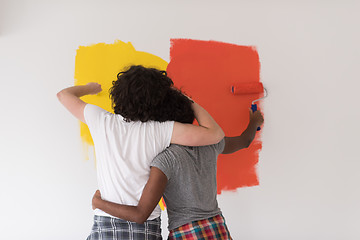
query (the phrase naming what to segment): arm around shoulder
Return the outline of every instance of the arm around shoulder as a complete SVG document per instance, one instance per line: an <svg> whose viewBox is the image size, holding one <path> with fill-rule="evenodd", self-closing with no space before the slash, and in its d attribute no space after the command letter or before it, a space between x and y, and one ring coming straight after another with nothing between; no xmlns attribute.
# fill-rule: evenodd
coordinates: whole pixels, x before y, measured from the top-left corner
<svg viewBox="0 0 360 240"><path fill-rule="evenodd" d="M199 146L215 144L219 142L224 138L225 134L221 128L206 110L196 103L194 102L192 106L194 111L195 117L199 124L198 126L191 124L186 124L175 122L171 140L171 143L190 146Z"/></svg>

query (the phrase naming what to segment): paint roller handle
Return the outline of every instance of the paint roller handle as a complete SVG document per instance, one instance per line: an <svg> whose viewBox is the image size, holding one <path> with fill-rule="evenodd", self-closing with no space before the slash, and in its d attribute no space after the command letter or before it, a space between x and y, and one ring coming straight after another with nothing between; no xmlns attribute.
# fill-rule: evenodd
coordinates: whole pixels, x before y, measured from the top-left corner
<svg viewBox="0 0 360 240"><path fill-rule="evenodd" d="M252 112L256 112L257 110L257 104L252 104L251 107ZM257 131L260 131L262 129L259 127L258 126Z"/></svg>

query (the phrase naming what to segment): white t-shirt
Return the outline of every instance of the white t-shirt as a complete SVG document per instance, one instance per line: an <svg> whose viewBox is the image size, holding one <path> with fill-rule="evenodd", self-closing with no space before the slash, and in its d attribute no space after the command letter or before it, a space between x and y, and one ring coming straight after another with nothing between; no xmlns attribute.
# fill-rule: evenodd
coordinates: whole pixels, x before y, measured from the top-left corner
<svg viewBox="0 0 360 240"><path fill-rule="evenodd" d="M150 169L150 164L155 157L159 153L169 146L172 134L174 123L173 121L162 122L150 121L146 122L136 121L128 122L124 121L122 116L118 114L113 114L95 105L87 104L84 110L84 117L89 129L94 142L97 165L97 169L98 187L104 200L116 203L130 205L137 205L142 193L144 187L149 177ZM161 208L157 206L148 219L150 220L159 217L161 213ZM106 216L111 216L99 209L94 210L95 215Z"/></svg>

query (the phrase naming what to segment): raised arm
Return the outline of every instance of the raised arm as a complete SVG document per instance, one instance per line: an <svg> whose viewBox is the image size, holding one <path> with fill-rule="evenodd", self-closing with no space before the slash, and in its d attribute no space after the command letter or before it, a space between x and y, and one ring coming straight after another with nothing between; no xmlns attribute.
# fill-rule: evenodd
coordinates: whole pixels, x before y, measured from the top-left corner
<svg viewBox="0 0 360 240"><path fill-rule="evenodd" d="M137 206L133 206L118 204L107 201L101 199L101 196L99 191L96 192L92 200L93 209L97 208L113 216L129 221L135 222L141 224L145 222L148 218L157 205L161 198L166 186L167 182L167 178L165 174L159 169L155 167L151 167L149 179L144 189L141 197Z"/></svg>
<svg viewBox="0 0 360 240"><path fill-rule="evenodd" d="M101 86L100 84L96 83L89 83L85 85L74 86L67 88L64 89L57 93L57 96L59 100L67 109L70 113L71 113L77 118L84 123L86 123L84 118L84 114L83 114L86 103L79 98L83 96L91 94L91 95L96 94L102 91Z"/></svg>
<svg viewBox="0 0 360 240"><path fill-rule="evenodd" d="M244 132L239 136L233 137L225 137L225 146L223 151L222 154L228 154L233 153L241 149L249 147L255 136L258 127L261 126L264 120L262 115L260 111L257 111L253 113L251 109L250 112L250 120L248 126Z"/></svg>
<svg viewBox="0 0 360 240"><path fill-rule="evenodd" d="M171 140L171 143L182 145L193 146L199 146L215 144L219 142L225 135L221 128L211 116L208 112L197 103L193 102L192 105L194 111L195 117L199 124L199 126L191 124L186 124L175 122Z"/></svg>

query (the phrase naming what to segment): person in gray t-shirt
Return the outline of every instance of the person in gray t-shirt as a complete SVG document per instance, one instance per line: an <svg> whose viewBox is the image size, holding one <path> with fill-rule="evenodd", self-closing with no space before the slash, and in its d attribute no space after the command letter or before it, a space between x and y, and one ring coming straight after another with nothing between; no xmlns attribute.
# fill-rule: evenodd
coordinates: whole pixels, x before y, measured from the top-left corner
<svg viewBox="0 0 360 240"><path fill-rule="evenodd" d="M195 239L203 237L209 237L208 232L217 235L216 239L231 239L217 202L217 193L216 174L217 158L218 154L229 154L248 147L254 138L258 127L262 125L263 121L263 117L259 111L252 113L250 109L250 120L247 128L240 136L232 137L226 137L217 144L198 147L191 147L176 145L172 145L166 149L156 157L151 164L150 176L137 206L122 205L109 202L101 199L100 191L96 192L93 198L93 208L98 208L114 216L122 219L139 223L144 223L147 219L163 195L166 203L169 220L169 224L168 228L170 231L169 239L177 239L176 237L180 235L184 235L184 229L187 229L185 235L190 235ZM199 231L199 227L206 226L220 226L220 228L209 231Z"/></svg>
<svg viewBox="0 0 360 240"><path fill-rule="evenodd" d="M166 176L168 181L163 196L166 203L169 221L168 229L171 230L193 221L209 218L221 214L217 201L217 184L216 180L217 160L217 155L223 152L225 140L224 139L217 144L200 147L189 147L177 145L172 145L165 150L154 159L150 166L160 169Z"/></svg>

